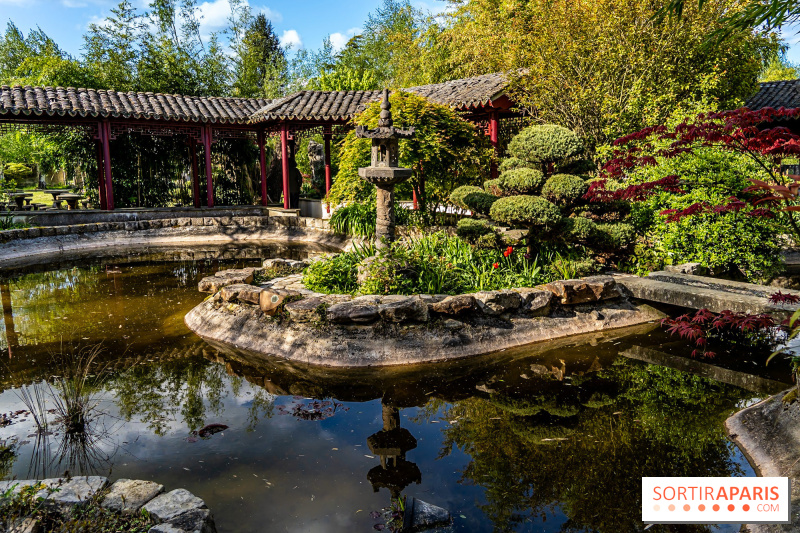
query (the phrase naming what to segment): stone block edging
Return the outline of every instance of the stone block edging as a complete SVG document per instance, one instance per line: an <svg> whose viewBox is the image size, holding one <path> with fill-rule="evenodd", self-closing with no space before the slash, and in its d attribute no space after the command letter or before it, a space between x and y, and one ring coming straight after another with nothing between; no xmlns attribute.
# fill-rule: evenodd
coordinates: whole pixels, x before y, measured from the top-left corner
<svg viewBox="0 0 800 533"><path fill-rule="evenodd" d="M213 517L203 500L184 489L176 489L165 494L163 485L151 481L120 479L109 485L109 481L106 477L96 476L77 476L68 479L62 478L52 478L40 480L12 480L0 481L0 493L4 493L10 489L14 495L25 487L41 484L47 487L37 492L36 497L45 499L45 505L58 512L67 513L73 506L86 504L91 498L99 496L101 506L109 510L125 514L133 514L143 509L156 519L157 524L150 528L149 533L172 533L189 532L216 533Z"/></svg>
<svg viewBox="0 0 800 533"><path fill-rule="evenodd" d="M582 279L558 281L538 287L488 291L458 295L411 295L361 296L320 294L304 288L300 272L253 286L253 276L264 268L220 272L201 281L199 289L213 294L184 317L186 325L204 338L253 352L327 366L375 366L432 362L477 355L571 335L625 327L654 321L665 316L649 306L635 304L620 294L612 276L594 276ZM284 260L269 260L269 269Z"/></svg>

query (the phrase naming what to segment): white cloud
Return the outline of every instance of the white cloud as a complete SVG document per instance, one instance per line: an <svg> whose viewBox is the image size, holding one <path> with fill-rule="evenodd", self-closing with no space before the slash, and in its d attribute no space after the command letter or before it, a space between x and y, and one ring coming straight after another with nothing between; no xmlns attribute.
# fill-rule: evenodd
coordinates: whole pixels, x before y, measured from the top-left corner
<svg viewBox="0 0 800 533"><path fill-rule="evenodd" d="M352 28L343 33L338 32L328 35L335 52L340 50L344 48L349 40L354 36L361 33L361 28Z"/></svg>
<svg viewBox="0 0 800 533"><path fill-rule="evenodd" d="M206 33L210 30L220 29L226 26L231 13L231 8L228 0L214 0L204 2L198 6L200 19L201 32Z"/></svg>
<svg viewBox="0 0 800 533"><path fill-rule="evenodd" d="M281 13L277 11L273 10L268 7L262 7L257 10L258 13L263 13L271 22L275 23L279 23L283 21L283 17Z"/></svg>
<svg viewBox="0 0 800 533"><path fill-rule="evenodd" d="M298 32L294 29L290 29L283 32L280 41L281 45L286 48L297 49L303 49L303 43L301 38Z"/></svg>
<svg viewBox="0 0 800 533"><path fill-rule="evenodd" d="M63 6L64 6L68 8L83 8L88 6L89 5L85 2L72 0L62 0L61 2Z"/></svg>

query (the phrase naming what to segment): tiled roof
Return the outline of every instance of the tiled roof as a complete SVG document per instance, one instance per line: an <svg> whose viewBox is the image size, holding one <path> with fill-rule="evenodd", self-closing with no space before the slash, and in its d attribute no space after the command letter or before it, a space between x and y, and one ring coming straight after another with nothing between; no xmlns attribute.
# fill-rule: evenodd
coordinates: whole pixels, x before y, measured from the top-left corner
<svg viewBox="0 0 800 533"><path fill-rule="evenodd" d="M772 107L777 108L781 107L792 108L800 107L800 87L798 87L799 80L786 80L780 81L761 83L759 91L745 103L745 106L752 110L756 110L768 107Z"/></svg>
<svg viewBox="0 0 800 533"><path fill-rule="evenodd" d="M367 105L380 99L382 91L302 91L286 97L275 100L253 115L253 121L274 120L346 120L361 112ZM488 103L503 93L507 85L505 78L502 74L490 74L475 77L455 80L442 83L407 88L403 90L420 95L435 103L461 109L468 109Z"/></svg>
<svg viewBox="0 0 800 533"><path fill-rule="evenodd" d="M78 88L15 86L2 85L0 89L0 114L73 117L105 117L221 123L247 123L253 113L270 103L267 99L224 98L171 95L156 93L124 92Z"/></svg>

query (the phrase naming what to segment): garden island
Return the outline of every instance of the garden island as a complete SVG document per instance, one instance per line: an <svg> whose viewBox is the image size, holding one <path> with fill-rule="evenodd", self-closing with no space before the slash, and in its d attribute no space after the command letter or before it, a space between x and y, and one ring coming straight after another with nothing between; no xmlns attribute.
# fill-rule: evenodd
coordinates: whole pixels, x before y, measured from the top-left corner
<svg viewBox="0 0 800 533"><path fill-rule="evenodd" d="M164 0L136 3L125 0L90 19L80 44L59 43L55 12L66 19L91 8L66 1L28 31L16 6L0 43L0 352L6 362L0 370L0 531L128 532L395 531L794 531L800 524L764 525L755 513L710 517L704 525L642 523L643 477L800 477L800 356L796 352L800 298L800 69L783 29L800 15L790 0L540 1L502 3L468 0L422 7L406 0L376 0L346 33L334 33L334 7L320 1L310 14L287 2ZM320 48L301 44L300 21L319 32Z"/></svg>

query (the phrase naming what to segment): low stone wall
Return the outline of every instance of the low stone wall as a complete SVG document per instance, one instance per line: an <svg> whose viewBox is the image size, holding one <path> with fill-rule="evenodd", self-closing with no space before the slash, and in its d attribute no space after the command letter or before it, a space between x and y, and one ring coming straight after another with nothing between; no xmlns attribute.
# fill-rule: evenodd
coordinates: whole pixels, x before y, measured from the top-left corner
<svg viewBox="0 0 800 533"><path fill-rule="evenodd" d="M107 477L93 476L80 476L68 479L58 478L39 480L9 480L0 482L0 494L12 489L12 493L17 493L25 487L41 484L45 487L36 494L36 498L43 498L45 506L66 514L75 506L85 505L90 499L97 498L101 507L124 514L132 514L144 509L157 523L147 533L216 533L213 516L203 500L184 489L177 489L164 494L164 486L151 481L120 479L110 485ZM32 521L24 531L36 532L40 530Z"/></svg>
<svg viewBox="0 0 800 533"><path fill-rule="evenodd" d="M556 282L537 288L525 288L449 296L443 295L377 296L324 295L305 289L300 273L253 285L252 280L266 270L278 268L300 270L305 264L268 260L262 269L241 269L221 272L200 282L199 290L214 293L185 317L186 324L201 337L250 351L318 365L347 367L393 365L440 361L473 356L567 336L635 325L659 319L665 316L649 306L636 304L621 295L612 276L601 276Z"/></svg>
<svg viewBox="0 0 800 533"><path fill-rule="evenodd" d="M199 244L278 240L285 242L303 242L316 243L341 249L350 243L349 239L330 230L328 222L318 219L289 216L259 216L186 217L112 222L101 222L64 226L48 226L14 230L0 231L0 268L20 266L67 255L73 251L118 246L168 244Z"/></svg>

